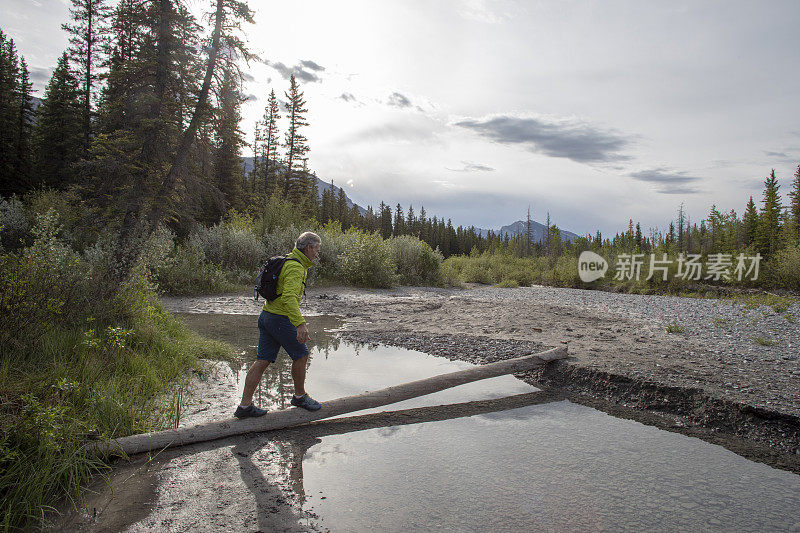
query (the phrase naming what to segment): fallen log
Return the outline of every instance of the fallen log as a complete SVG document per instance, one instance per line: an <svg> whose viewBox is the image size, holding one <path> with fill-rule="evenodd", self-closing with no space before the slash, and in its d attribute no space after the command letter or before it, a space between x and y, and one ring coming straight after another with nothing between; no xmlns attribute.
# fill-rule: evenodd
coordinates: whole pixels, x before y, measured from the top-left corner
<svg viewBox="0 0 800 533"><path fill-rule="evenodd" d="M464 370L445 374L365 393L324 402L322 409L312 412L297 408L293 408L268 413L262 417L239 420L234 418L190 427L165 430L123 437L109 441L91 443L87 448L96 453L114 456L125 456L248 433L261 432L289 427L352 412L378 407L433 393L471 382L527 370L554 360L567 358L567 346L562 346L539 353L487 364Z"/></svg>

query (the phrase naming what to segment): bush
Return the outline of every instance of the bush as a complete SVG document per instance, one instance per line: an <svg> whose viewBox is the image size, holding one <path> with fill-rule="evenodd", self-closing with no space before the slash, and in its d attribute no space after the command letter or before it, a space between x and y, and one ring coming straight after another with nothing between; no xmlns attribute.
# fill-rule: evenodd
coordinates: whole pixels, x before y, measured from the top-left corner
<svg viewBox="0 0 800 533"><path fill-rule="evenodd" d="M203 251L206 260L220 267L228 269L237 269L255 271L259 268L267 254L264 245L251 231L233 226L226 223L222 223L209 228L201 228L191 235L188 241L189 247L199 248Z"/></svg>
<svg viewBox="0 0 800 533"><path fill-rule="evenodd" d="M351 228L344 234L343 245L343 252L340 258L340 269L342 281L356 286L388 288L396 282L395 268L390 247L377 233L365 233Z"/></svg>
<svg viewBox="0 0 800 533"><path fill-rule="evenodd" d="M90 437L111 438L173 425L178 412L165 409L176 399L167 392L200 355L230 356L229 348L197 338L161 309L146 274L171 245L171 234L161 231L146 242L133 275L120 285L106 283L111 276L101 268L110 264L110 239L96 244L82 257L58 237L61 229L53 209L37 217L33 243L18 254L0 255L0 382L0 527L5 530L19 528L33 529L55 500L74 495L91 474L108 467L98 458L86 453L83 446Z"/></svg>
<svg viewBox="0 0 800 533"><path fill-rule="evenodd" d="M80 251L96 241L102 225L97 223L97 219L87 214L83 208L83 203L79 195L73 190L62 191L51 189L43 189L26 194L24 201L28 205L33 216L42 215L52 210L56 215L62 227L61 240Z"/></svg>
<svg viewBox="0 0 800 533"><path fill-rule="evenodd" d="M3 311L0 315L0 344L11 346L35 346L48 324L75 323L76 317L84 314L90 292L87 281L86 271L76 253L57 239L60 228L53 211L38 217L33 232L35 242L18 256L2 255L0 282L0 307Z"/></svg>
<svg viewBox="0 0 800 533"><path fill-rule="evenodd" d="M297 227L293 225L288 226L265 233L263 240L263 244L265 251L265 258L271 257L277 255L283 255L292 250L297 238L301 232Z"/></svg>
<svg viewBox="0 0 800 533"><path fill-rule="evenodd" d="M0 197L0 250L5 249L17 249L24 245L30 234L30 227L23 204L15 195L7 200Z"/></svg>
<svg viewBox="0 0 800 533"><path fill-rule="evenodd" d="M763 268L763 277L764 283L771 287L788 289L797 291L800 290L800 245L785 248L779 251L767 261Z"/></svg>
<svg viewBox="0 0 800 533"><path fill-rule="evenodd" d="M345 236L340 223L337 221L328 223L317 231L321 239L322 243L320 254L315 267L309 271L312 282L318 279L333 281L338 281L342 277L339 257L343 253Z"/></svg>
<svg viewBox="0 0 800 533"><path fill-rule="evenodd" d="M408 285L442 285L441 265L443 261L443 257L441 253L432 249L428 244L412 236L401 236L392 238L388 242L401 284Z"/></svg>
<svg viewBox="0 0 800 533"><path fill-rule="evenodd" d="M160 290L170 295L188 295L221 293L235 290L235 286L227 280L224 272L205 261L205 256L201 248L189 245L176 246L173 254L166 259L163 266L157 272L157 282Z"/></svg>

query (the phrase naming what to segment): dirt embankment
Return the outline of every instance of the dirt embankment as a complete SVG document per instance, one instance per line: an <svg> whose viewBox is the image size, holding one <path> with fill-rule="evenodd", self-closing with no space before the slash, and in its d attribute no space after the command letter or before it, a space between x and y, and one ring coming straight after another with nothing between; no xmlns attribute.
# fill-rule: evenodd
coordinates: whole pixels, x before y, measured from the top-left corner
<svg viewBox="0 0 800 533"><path fill-rule="evenodd" d="M735 303L660 296L642 296L539 287L507 289L481 287L466 290L409 288L390 290L360 290L337 288L309 289L305 308L313 312L345 316L348 324L341 336L352 341L395 345L480 364L567 343L571 359L519 377L531 383L556 388L572 400L614 414L723 445L741 455L800 474L800 363L797 356L797 328L791 321L765 308L748 311ZM754 341L755 332L764 335L779 339L767 347ZM677 324L679 332L668 333L666 325Z"/></svg>

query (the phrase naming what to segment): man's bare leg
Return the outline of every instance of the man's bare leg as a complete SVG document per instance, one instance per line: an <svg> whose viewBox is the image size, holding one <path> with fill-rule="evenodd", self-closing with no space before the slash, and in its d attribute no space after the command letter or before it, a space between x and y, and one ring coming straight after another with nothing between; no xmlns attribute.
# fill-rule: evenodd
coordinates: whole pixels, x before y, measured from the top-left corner
<svg viewBox="0 0 800 533"><path fill-rule="evenodd" d="M306 368L308 356L305 356L297 360L293 361L291 371L294 384L295 395L299 397L305 394L305 390L304 386L306 375Z"/></svg>
<svg viewBox="0 0 800 533"><path fill-rule="evenodd" d="M241 404L243 406L248 406L252 404L252 399L254 392L258 385L265 371L269 365L269 361L263 360L256 360L251 366L246 376Z"/></svg>

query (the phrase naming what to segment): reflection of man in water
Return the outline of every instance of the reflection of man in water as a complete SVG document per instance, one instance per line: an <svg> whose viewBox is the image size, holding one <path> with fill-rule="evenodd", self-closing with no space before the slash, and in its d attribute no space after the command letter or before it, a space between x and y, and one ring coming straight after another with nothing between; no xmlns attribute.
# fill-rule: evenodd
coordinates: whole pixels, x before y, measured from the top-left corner
<svg viewBox="0 0 800 533"><path fill-rule="evenodd" d="M306 345L309 335L307 324L299 309L299 304L303 295L308 268L313 265L313 260L318 257L321 246L321 238L313 232L305 232L298 237L295 247L287 257L278 279L277 290L278 298L272 301L266 301L258 320L259 336L257 359L250 368L246 376L241 404L233 414L238 418L263 416L267 411L253 405L252 400L253 394L264 372L271 362L275 361L280 347L284 348L293 361L291 370L295 392L290 404L313 412L321 408L321 404L310 397L306 392L304 387L309 350Z"/></svg>

